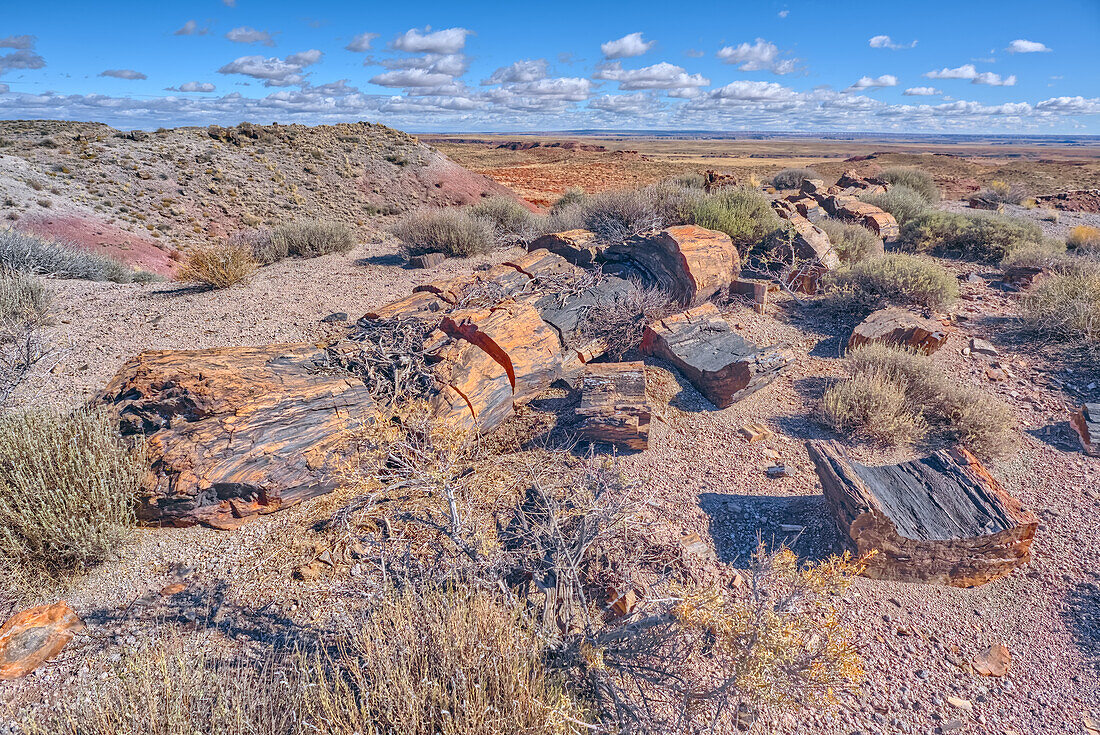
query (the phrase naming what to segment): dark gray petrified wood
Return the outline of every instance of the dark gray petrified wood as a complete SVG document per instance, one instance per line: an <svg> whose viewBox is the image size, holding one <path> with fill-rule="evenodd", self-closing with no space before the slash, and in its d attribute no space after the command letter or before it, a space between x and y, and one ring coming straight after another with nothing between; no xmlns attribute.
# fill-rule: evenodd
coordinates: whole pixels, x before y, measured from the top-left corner
<svg viewBox="0 0 1100 735"><path fill-rule="evenodd" d="M645 366L642 361L622 363L595 363L587 366L581 380L581 401L576 414L582 419L578 432L579 437L590 441L603 442L638 451L645 450L648 446L651 411L646 398Z"/></svg>
<svg viewBox="0 0 1100 735"><path fill-rule="evenodd" d="M891 466L873 467L852 462L838 442L812 441L806 444L839 529L851 539L860 554L871 554L867 561L867 576L904 581L941 583L961 587L976 586L1005 575L1030 559L1030 550L1038 520L1001 486L974 456L961 447L939 451L926 458Z"/></svg>

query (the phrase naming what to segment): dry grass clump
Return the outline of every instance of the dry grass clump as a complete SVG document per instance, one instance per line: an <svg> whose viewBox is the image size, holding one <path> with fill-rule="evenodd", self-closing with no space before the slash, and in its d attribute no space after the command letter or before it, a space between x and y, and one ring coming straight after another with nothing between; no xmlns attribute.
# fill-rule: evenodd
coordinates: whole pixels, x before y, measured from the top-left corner
<svg viewBox="0 0 1100 735"><path fill-rule="evenodd" d="M880 178L896 186L904 186L913 191L917 191L926 202L933 203L940 200L941 194L931 175L920 169L903 167L887 168L879 174Z"/></svg>
<svg viewBox="0 0 1100 735"><path fill-rule="evenodd" d="M177 275L179 281L201 284L214 289L223 289L245 281L255 272L259 265L253 256L252 249L244 245L231 242L205 245L191 251Z"/></svg>
<svg viewBox="0 0 1100 735"><path fill-rule="evenodd" d="M115 549L134 522L133 500L145 467L142 455L124 444L110 418L103 411L79 410L67 416L46 408L6 416L0 419L0 565L55 580L103 561Z"/></svg>
<svg viewBox="0 0 1100 735"><path fill-rule="evenodd" d="M996 263L1000 262L1014 251L1043 241L1042 230L1035 222L986 213L960 214L941 212L926 212L903 225L899 241L902 245L916 251Z"/></svg>
<svg viewBox="0 0 1100 735"><path fill-rule="evenodd" d="M567 188L561 196L551 205L550 210L552 214L573 205L587 200L587 195L582 187L573 186Z"/></svg>
<svg viewBox="0 0 1100 735"><path fill-rule="evenodd" d="M930 207L929 201L923 193L904 184L898 184L890 188L887 192L878 194L866 194L860 197L863 201L890 213L901 226L927 212Z"/></svg>
<svg viewBox="0 0 1100 735"><path fill-rule="evenodd" d="M44 239L34 235L10 229L0 230L0 266L23 273L99 281L110 281L120 283L145 282L156 279L153 274L142 271L135 271L125 264L109 257L84 251L73 245Z"/></svg>
<svg viewBox="0 0 1100 735"><path fill-rule="evenodd" d="M958 294L957 280L944 268L930 258L900 253L892 253L881 257L863 261L827 274L824 280L826 288L832 290L835 298L845 301L853 299L874 306L884 301L934 308L942 308L955 300Z"/></svg>
<svg viewBox="0 0 1100 735"><path fill-rule="evenodd" d="M390 231L400 240L410 255L420 255L437 252L454 257L464 257L491 252L496 247L497 235L491 222L471 214L468 210L453 208L428 208L411 212L400 219Z"/></svg>
<svg viewBox="0 0 1100 735"><path fill-rule="evenodd" d="M1014 421L1007 406L983 393L961 383L935 366L928 357L886 346L873 344L862 346L850 352L843 362L849 377L829 388L823 397L820 408L821 421L839 432L859 440L886 445L908 444L928 438L957 441L979 455L994 456L1005 453L1010 447Z"/></svg>
<svg viewBox="0 0 1100 735"><path fill-rule="evenodd" d="M47 318L52 297L51 292L37 279L0 266L0 325L34 326L43 324ZM7 330L0 326L0 342Z"/></svg>
<svg viewBox="0 0 1100 735"><path fill-rule="evenodd" d="M622 243L631 238L664 225L655 198L649 189L603 191L581 202L584 227L596 234L600 240L614 244Z"/></svg>
<svg viewBox="0 0 1100 735"><path fill-rule="evenodd" d="M1066 241L1067 246L1071 249L1082 252L1100 254L1100 228L1083 225L1078 225L1071 229Z"/></svg>
<svg viewBox="0 0 1100 735"><path fill-rule="evenodd" d="M356 237L348 226L340 222L321 220L303 220L276 226L271 233L271 243L276 252L285 253L285 257L311 258L332 253L347 253L356 245Z"/></svg>
<svg viewBox="0 0 1100 735"><path fill-rule="evenodd" d="M749 188L723 189L698 201L690 213L690 222L702 227L723 232L731 238L743 258L756 246L781 229L784 223L774 212L767 197L760 192Z"/></svg>
<svg viewBox="0 0 1100 735"><path fill-rule="evenodd" d="M984 188L977 194L977 198L1000 204L1011 204L1018 205L1024 203L1029 197L1026 189L1020 185L1000 180L993 180L988 187Z"/></svg>
<svg viewBox="0 0 1100 735"><path fill-rule="evenodd" d="M540 233L539 223L536 217L529 209L513 198L502 196L493 196L485 199L469 207L470 214L490 222L494 229L497 243L501 245L525 244L536 238Z"/></svg>
<svg viewBox="0 0 1100 735"><path fill-rule="evenodd" d="M1024 297L1022 304L1024 323L1036 333L1064 341L1080 341L1092 348L1100 347L1100 264L1091 263L1089 267L1065 271L1043 280Z"/></svg>
<svg viewBox="0 0 1100 735"><path fill-rule="evenodd" d="M805 168L788 168L779 172L773 176L771 182L773 187L777 189L792 189L799 188L804 180L809 179L817 179L821 177L811 169Z"/></svg>
<svg viewBox="0 0 1100 735"><path fill-rule="evenodd" d="M579 327L579 331L585 338L603 340L607 346L606 353L615 361L621 360L624 355L640 345L644 331L647 325L674 312L677 306L667 292L632 281L625 291L607 294L600 292L594 304L587 310Z"/></svg>
<svg viewBox="0 0 1100 735"><path fill-rule="evenodd" d="M833 219L826 219L818 224L826 232L834 249L844 264L855 264L883 254L883 244L881 238L867 228L860 225Z"/></svg>

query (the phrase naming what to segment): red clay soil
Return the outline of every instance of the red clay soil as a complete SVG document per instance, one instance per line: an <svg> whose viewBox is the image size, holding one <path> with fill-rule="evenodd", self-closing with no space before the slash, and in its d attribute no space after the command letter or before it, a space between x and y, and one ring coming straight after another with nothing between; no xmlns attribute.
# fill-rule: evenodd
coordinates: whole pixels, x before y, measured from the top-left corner
<svg viewBox="0 0 1100 735"><path fill-rule="evenodd" d="M101 220L72 215L37 214L20 219L15 228L43 237L71 243L87 251L106 255L141 269L171 278L177 267L177 262L170 257L170 252L156 240L123 230Z"/></svg>

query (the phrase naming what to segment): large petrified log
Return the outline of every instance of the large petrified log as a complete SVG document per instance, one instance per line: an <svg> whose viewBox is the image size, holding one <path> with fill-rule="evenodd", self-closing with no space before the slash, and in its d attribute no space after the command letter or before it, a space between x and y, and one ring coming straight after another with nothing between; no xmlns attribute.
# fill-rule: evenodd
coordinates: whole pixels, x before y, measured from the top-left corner
<svg viewBox="0 0 1100 735"><path fill-rule="evenodd" d="M645 450L648 446L651 411L646 396L645 366L642 361L623 363L598 363L587 366L581 380L581 401L576 414L582 418L577 434L580 438L595 442L603 442L638 451Z"/></svg>
<svg viewBox="0 0 1100 735"><path fill-rule="evenodd" d="M343 431L358 422L374 404L363 382L353 377L317 373L317 364L324 364L324 351L311 344L277 344L264 347L242 347L179 351L147 351L128 361L96 399L117 415L123 434L145 434L150 468L143 482L138 511L142 520L167 524L206 523L217 526L231 526L251 515L273 511L332 490L341 454L338 444Z"/></svg>
<svg viewBox="0 0 1100 735"><path fill-rule="evenodd" d="M892 215L877 207L862 201L854 196L834 195L819 201L826 210L835 217L853 221L870 229L886 242L894 240L900 235L900 229L896 220Z"/></svg>
<svg viewBox="0 0 1100 735"><path fill-rule="evenodd" d="M51 605L35 607L17 613L0 627L0 680L10 680L20 678L30 673L43 663L55 657L72 639L76 633L84 629L84 624L66 602L58 602Z"/></svg>
<svg viewBox="0 0 1100 735"><path fill-rule="evenodd" d="M741 266L739 253L727 234L692 225L682 225L632 238L625 243L607 248L603 253L608 272L618 275L636 275L642 280L666 291L679 303L687 307L696 306L728 287L740 274Z"/></svg>
<svg viewBox="0 0 1100 735"><path fill-rule="evenodd" d="M942 324L903 307L889 307L874 312L870 315L854 329L848 343L848 350L870 343L878 343L913 350L928 355L938 350L947 340L947 332Z"/></svg>
<svg viewBox="0 0 1100 735"><path fill-rule="evenodd" d="M1086 403L1077 411L1071 415L1070 423L1077 433L1085 453L1094 456L1100 456L1100 403Z"/></svg>
<svg viewBox="0 0 1100 735"><path fill-rule="evenodd" d="M823 230L796 211L795 207L786 202L776 201L775 212L790 224L793 230L791 241L794 256L800 259L812 261L822 269L829 270L839 267L840 263L839 257L832 245L828 235ZM785 259L790 258L790 252L783 255Z"/></svg>
<svg viewBox="0 0 1100 735"><path fill-rule="evenodd" d="M1039 521L1000 485L974 456L961 447L939 451L929 457L891 466L873 467L851 462L838 442L812 441L806 444L839 529L851 539L860 555L874 552L867 561L868 577L972 587L1003 576L1030 560L1030 548Z"/></svg>
<svg viewBox="0 0 1100 735"><path fill-rule="evenodd" d="M661 320L646 328L641 350L673 363L694 386L717 407L724 408L769 384L792 364L794 358L788 351L774 348L759 348L736 333L713 304L709 303Z"/></svg>

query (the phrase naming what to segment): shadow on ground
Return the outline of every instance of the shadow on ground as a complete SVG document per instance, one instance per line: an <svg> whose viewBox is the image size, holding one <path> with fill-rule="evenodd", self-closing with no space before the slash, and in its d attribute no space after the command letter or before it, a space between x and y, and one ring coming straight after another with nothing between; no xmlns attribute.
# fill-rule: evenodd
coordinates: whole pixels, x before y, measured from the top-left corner
<svg viewBox="0 0 1100 735"><path fill-rule="evenodd" d="M700 496L700 507L710 518L710 531L720 560L738 567L745 567L760 541L769 551L785 543L804 561L815 562L843 552L847 547L835 525L823 496L767 496L705 493Z"/></svg>
<svg viewBox="0 0 1100 735"><path fill-rule="evenodd" d="M1081 582L1068 590L1062 612L1063 619L1071 631L1083 659L1096 671L1100 674L1100 584L1095 583Z"/></svg>

